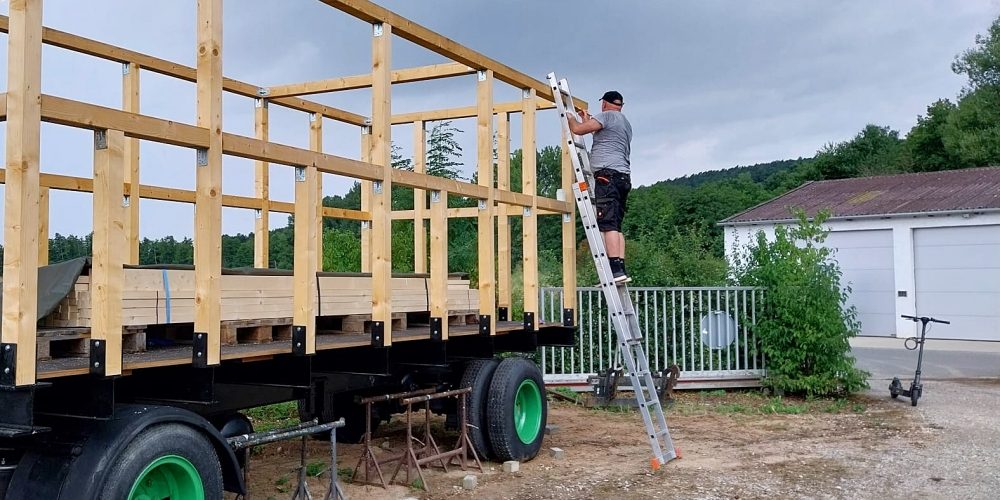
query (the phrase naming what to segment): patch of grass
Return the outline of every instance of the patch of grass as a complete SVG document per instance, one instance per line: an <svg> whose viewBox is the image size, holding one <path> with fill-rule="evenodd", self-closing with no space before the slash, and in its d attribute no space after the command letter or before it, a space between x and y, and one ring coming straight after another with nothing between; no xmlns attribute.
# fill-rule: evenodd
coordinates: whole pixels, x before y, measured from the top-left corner
<svg viewBox="0 0 1000 500"><path fill-rule="evenodd" d="M719 413L728 414L732 414L736 413L743 414L750 413L752 409L741 403L724 403L717 405L714 409Z"/></svg>
<svg viewBox="0 0 1000 500"><path fill-rule="evenodd" d="M287 475L282 475L275 481L275 485L278 486L283 486L289 483L290 479Z"/></svg>
<svg viewBox="0 0 1000 500"><path fill-rule="evenodd" d="M799 414L804 413L807 409L807 404L792 404L784 401L782 397L778 396L773 398L759 408L763 414Z"/></svg>
<svg viewBox="0 0 1000 500"><path fill-rule="evenodd" d="M827 413L839 413L843 411L847 407L848 403L847 399L837 399L832 402L824 407L823 411Z"/></svg>
<svg viewBox="0 0 1000 500"><path fill-rule="evenodd" d="M326 465L324 461L313 461L315 462L308 463L306 467L306 473L308 476L317 477L326 471Z"/></svg>
<svg viewBox="0 0 1000 500"><path fill-rule="evenodd" d="M246 414L250 419L254 426L254 430L258 432L273 430L279 428L293 426L300 422L298 414L297 402L292 401L290 402L280 403L271 405L253 408L247 410Z"/></svg>
<svg viewBox="0 0 1000 500"><path fill-rule="evenodd" d="M579 402L579 396L577 392L567 387L557 387L551 390L565 397L571 398L575 401Z"/></svg>
<svg viewBox="0 0 1000 500"><path fill-rule="evenodd" d="M423 481L419 478L417 478L411 483L410 488L413 490L425 490Z"/></svg>
<svg viewBox="0 0 1000 500"><path fill-rule="evenodd" d="M865 413L867 409L865 405L863 403L857 402L852 405L852 411L855 413L862 414L860 413Z"/></svg>
<svg viewBox="0 0 1000 500"><path fill-rule="evenodd" d="M353 475L354 469L350 467L342 467L337 469L338 478L342 480L350 480Z"/></svg>
<svg viewBox="0 0 1000 500"><path fill-rule="evenodd" d="M702 391L699 393L703 396L713 397L717 397L726 396L727 394L726 390L722 389L715 389L717 390L706 391Z"/></svg>

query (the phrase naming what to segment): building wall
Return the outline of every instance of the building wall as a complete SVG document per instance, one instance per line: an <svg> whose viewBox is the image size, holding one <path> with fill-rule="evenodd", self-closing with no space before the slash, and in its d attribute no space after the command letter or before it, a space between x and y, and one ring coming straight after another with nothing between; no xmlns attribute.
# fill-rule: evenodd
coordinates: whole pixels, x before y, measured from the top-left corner
<svg viewBox="0 0 1000 500"><path fill-rule="evenodd" d="M832 232L892 230L893 280L897 294L893 299L895 306L895 331L886 333L900 337L908 337L919 333L915 324L898 316L902 314L939 314L932 311L917 311L916 284L916 273L914 259L914 231L919 229L976 226L995 226L1000 233L1000 213L980 213L872 218L861 218L829 221L825 226ZM775 223L770 223L725 225L725 245L727 257L731 262L737 249L753 243L756 233L763 231L768 239L773 239ZM991 288L990 278L995 272L989 269L991 264L988 258L971 265L984 267L983 273L956 274L948 279L969 281L968 290L971 296L982 295L987 292L984 287ZM942 324L932 337L1000 341L1000 325L985 338L979 335L969 335L962 332L960 328L949 330ZM962 281L955 281L952 288L965 286ZM1000 268L1000 254L992 265ZM992 296L981 296L981 300L993 300ZM981 235L984 228L979 228L977 238ZM994 310L1000 310L999 302Z"/></svg>

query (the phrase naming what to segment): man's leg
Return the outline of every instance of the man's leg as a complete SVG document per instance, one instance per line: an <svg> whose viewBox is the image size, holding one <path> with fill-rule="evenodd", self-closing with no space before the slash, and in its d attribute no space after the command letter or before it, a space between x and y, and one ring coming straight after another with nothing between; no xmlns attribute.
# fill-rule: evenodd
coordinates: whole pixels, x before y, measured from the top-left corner
<svg viewBox="0 0 1000 500"><path fill-rule="evenodd" d="M607 254L609 258L623 258L624 254L624 241L623 234L618 231L606 231L601 233L604 239Z"/></svg>

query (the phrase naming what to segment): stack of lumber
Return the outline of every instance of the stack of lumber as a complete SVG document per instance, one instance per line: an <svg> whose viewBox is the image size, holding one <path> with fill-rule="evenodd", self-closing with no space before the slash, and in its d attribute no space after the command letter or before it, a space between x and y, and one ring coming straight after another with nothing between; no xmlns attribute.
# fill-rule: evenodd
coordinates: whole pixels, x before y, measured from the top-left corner
<svg viewBox="0 0 1000 500"><path fill-rule="evenodd" d="M126 269L123 287L123 302L122 313L123 325L138 325L194 322L194 270ZM292 317L293 276L223 275L221 279L221 319L225 321ZM317 316L343 316L372 313L371 278L367 276L320 276ZM88 327L92 316L90 286L90 276L82 275L54 312L42 320L41 325L51 327ZM429 311L429 279L420 277L393 277L392 282L392 309L394 313ZM450 279L448 283L448 310L453 311L474 311L479 309L477 290L471 289L467 279Z"/></svg>

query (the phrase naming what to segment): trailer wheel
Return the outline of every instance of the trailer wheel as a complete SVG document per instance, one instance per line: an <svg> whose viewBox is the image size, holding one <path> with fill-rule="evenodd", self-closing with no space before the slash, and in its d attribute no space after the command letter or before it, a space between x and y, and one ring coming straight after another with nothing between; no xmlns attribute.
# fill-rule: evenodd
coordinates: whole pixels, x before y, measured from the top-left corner
<svg viewBox="0 0 1000 500"><path fill-rule="evenodd" d="M502 361L497 368L490 386L488 409L488 427L491 447L497 458L502 461L514 460L525 461L534 458L538 453L542 444L547 417L547 407L544 395L544 383L539 368L532 362L522 358L509 358Z"/></svg>
<svg viewBox="0 0 1000 500"><path fill-rule="evenodd" d="M222 498L222 474L219 460L211 443L195 430L180 424L161 424L147 429L133 440L119 456L106 479L100 498L115 498L132 500L169 498L178 500Z"/></svg>
<svg viewBox="0 0 1000 500"><path fill-rule="evenodd" d="M482 459L488 459L494 456L493 452L490 448L487 425L487 404L492 379L499 363L496 359L480 359L467 362L460 384L460 388L472 388L466 399L467 420L469 424L468 434L473 447L478 457Z"/></svg>

